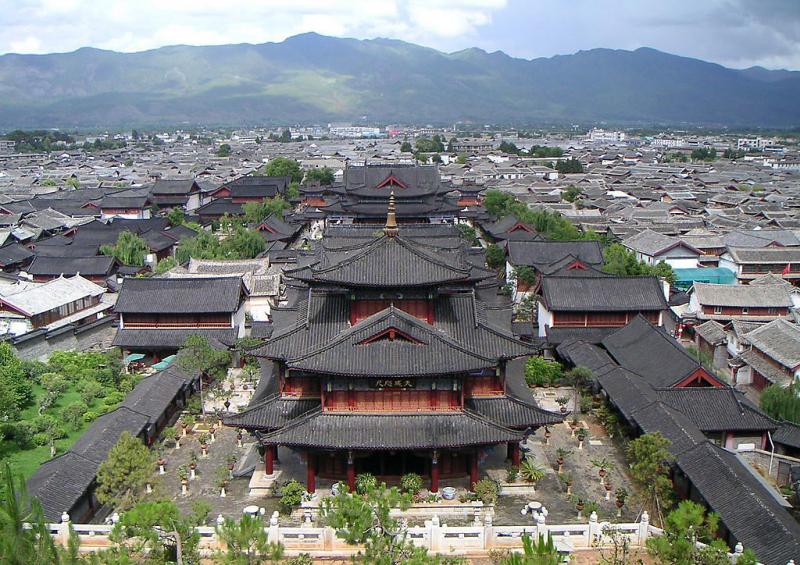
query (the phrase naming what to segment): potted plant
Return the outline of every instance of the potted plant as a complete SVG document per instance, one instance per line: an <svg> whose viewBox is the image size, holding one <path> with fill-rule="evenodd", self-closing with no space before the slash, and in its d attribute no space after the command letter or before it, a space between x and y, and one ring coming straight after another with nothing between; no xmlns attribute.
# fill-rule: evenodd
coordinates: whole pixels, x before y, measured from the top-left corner
<svg viewBox="0 0 800 565"><path fill-rule="evenodd" d="M207 434L201 434L198 438L201 449L201 453L203 457L207 456L208 452L208 438Z"/></svg>
<svg viewBox="0 0 800 565"><path fill-rule="evenodd" d="M585 507L585 506L584 502L582 498L578 498L575 505L578 515L578 519L582 518L582 513Z"/></svg>
<svg viewBox="0 0 800 565"><path fill-rule="evenodd" d="M220 488L220 497L227 497L226 489L229 483L229 470L225 467L219 467L216 472L217 484L218 488Z"/></svg>
<svg viewBox="0 0 800 565"><path fill-rule="evenodd" d="M611 491L613 488L610 482L606 480L603 484L606 494L605 498L606 500L610 500L610 495Z"/></svg>
<svg viewBox="0 0 800 565"><path fill-rule="evenodd" d="M569 398L565 396L561 396L561 397L556 398L556 402L559 406L560 407L560 411L562 414L566 414L567 410L567 405L569 401Z"/></svg>
<svg viewBox="0 0 800 565"><path fill-rule="evenodd" d="M189 462L188 466L190 471L189 478L193 481L196 477L196 472L198 457L195 451L190 452Z"/></svg>
<svg viewBox="0 0 800 565"><path fill-rule="evenodd" d="M233 470L237 461L238 461L238 456L235 454L230 454L226 457L226 461L228 472L229 478L233 478Z"/></svg>
<svg viewBox="0 0 800 565"><path fill-rule="evenodd" d="M588 501L585 503L585 507L584 509L587 516L591 516L591 514L597 512L599 507L597 502L593 501Z"/></svg>
<svg viewBox="0 0 800 565"><path fill-rule="evenodd" d="M570 427L571 431L571 437L575 437L575 433L578 428L580 427L580 423L577 417L578 416L573 416L573 418L566 424Z"/></svg>
<svg viewBox="0 0 800 565"><path fill-rule="evenodd" d="M548 426L545 426L544 431L545 445L549 445L549 440L552 434Z"/></svg>
<svg viewBox="0 0 800 565"><path fill-rule="evenodd" d="M378 486L377 478L373 474L365 472L357 475L355 483L356 491L358 494L363 496L367 494L368 491Z"/></svg>
<svg viewBox="0 0 800 565"><path fill-rule="evenodd" d="M414 495L418 493L422 489L423 480L421 476L415 473L407 473L400 478L400 487L402 491Z"/></svg>
<svg viewBox="0 0 800 565"><path fill-rule="evenodd" d="M572 453L572 451L567 449L562 448L558 448L556 452L557 458L556 456L556 461L558 468L558 473L562 473L563 469L563 465L566 457Z"/></svg>
<svg viewBox="0 0 800 565"><path fill-rule="evenodd" d="M241 428L238 428L236 437L237 441L237 445L238 447L242 447L243 433Z"/></svg>
<svg viewBox="0 0 800 565"><path fill-rule="evenodd" d="M615 492L615 502L617 509L617 517L621 517L622 509L628 497L628 491L623 487L619 487Z"/></svg>
<svg viewBox="0 0 800 565"><path fill-rule="evenodd" d="M186 465L180 465L176 470L176 474L181 484L181 491L183 495L186 495L188 491L188 474L187 470Z"/></svg>
<svg viewBox="0 0 800 565"><path fill-rule="evenodd" d="M185 436L191 432L192 428L196 422L196 418L192 415L187 415L182 418L181 425L183 429L183 435Z"/></svg>
<svg viewBox="0 0 800 565"><path fill-rule="evenodd" d="M171 444L175 444L178 436L177 430L173 427L166 427L162 432L162 439L164 444L170 443Z"/></svg>
<svg viewBox="0 0 800 565"><path fill-rule="evenodd" d="M162 454L159 454L158 458L156 462L159 472L160 476L161 475L165 474L165 467L168 461L164 458Z"/></svg>
<svg viewBox="0 0 800 565"><path fill-rule="evenodd" d="M571 489L573 482L573 477L572 472L566 472L559 475L559 478L566 487L566 493L568 497L572 494Z"/></svg>
<svg viewBox="0 0 800 565"><path fill-rule="evenodd" d="M456 489L453 487L447 486L449 487L444 487L442 490L442 498L445 500L454 500L456 495Z"/></svg>
<svg viewBox="0 0 800 565"><path fill-rule="evenodd" d="M580 428L575 432L579 443L578 449L581 450L583 449L583 443L586 438L588 435L588 430L585 428Z"/></svg>
<svg viewBox="0 0 800 565"><path fill-rule="evenodd" d="M591 460L592 465L598 468L598 474L600 478L601 482L603 482L608 470L612 468L612 463L605 457L601 459L595 459Z"/></svg>

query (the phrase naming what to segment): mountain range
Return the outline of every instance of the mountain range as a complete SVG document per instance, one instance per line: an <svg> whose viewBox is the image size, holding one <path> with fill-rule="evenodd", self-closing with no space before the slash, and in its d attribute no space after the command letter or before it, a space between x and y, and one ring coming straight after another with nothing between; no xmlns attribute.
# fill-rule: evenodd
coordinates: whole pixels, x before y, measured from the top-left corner
<svg viewBox="0 0 800 565"><path fill-rule="evenodd" d="M192 46L178 45L130 54L84 47L73 52L41 55L0 55L0 128L29 127L112 127L158 125L247 125L352 121L449 124L455 121L482 123L605 123L625 125L674 125L745 126L788 128L800 125L800 71L771 71L760 67L739 70L642 47L633 51L600 49L529 60L474 48L448 53L392 39L356 40L309 33L291 37L280 43Z"/></svg>

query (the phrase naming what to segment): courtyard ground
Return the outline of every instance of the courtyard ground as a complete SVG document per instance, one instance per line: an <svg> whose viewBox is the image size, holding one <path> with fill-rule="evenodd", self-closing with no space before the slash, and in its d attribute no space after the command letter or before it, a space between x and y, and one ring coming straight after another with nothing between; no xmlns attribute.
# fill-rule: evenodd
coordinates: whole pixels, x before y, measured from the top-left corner
<svg viewBox="0 0 800 565"><path fill-rule="evenodd" d="M524 446L529 456L545 469L546 475L536 486L535 494L501 495L495 507L494 523L498 525L532 525L531 515L523 515L520 510L531 501L541 502L549 510L548 523L573 523L587 520L588 511L579 520L575 506L575 497L581 497L585 503L595 502L598 506L598 515L601 521L634 521L637 517L636 510L626 505L618 519L614 491L622 486L631 494L633 489L625 472L626 466L623 454L592 414L579 414L578 418L590 433L582 449L578 449L578 441L566 423L549 427L551 436L545 444L544 429L529 437ZM255 439L244 433L242 448L237 445L236 430L223 427L217 431L215 442L209 444L208 456L202 457L198 438L203 426L198 424L195 431L182 440L180 449L166 448L163 454L168 463L165 475L154 474L154 488L157 494L175 500L181 509L189 512L196 501L206 501L212 509L208 518L215 519L220 514L227 517L240 516L244 508L253 505L263 509L267 516L280 508L278 496L249 496L249 476L237 477L230 481L224 498L220 497L218 478L230 454L237 457L235 473L263 464L255 449ZM281 469L280 483L293 479L305 483L305 466L298 453L281 448L276 469ZM509 463L505 458L505 445L489 451L480 468L481 476L504 481ZM558 411L555 397L572 396L571 389L534 389L536 399L543 408ZM556 451L559 447L572 450L565 460L563 471L573 475L572 497L568 496L557 474ZM193 451L197 456L196 478L189 481L188 494L181 494L181 484L176 472L179 465L188 465ZM613 485L609 500L605 500L606 490L592 461L605 458L613 464L607 471L607 480ZM441 486L453 486L466 491L468 481L464 478L459 480L443 480ZM328 494L333 482L318 478L317 489L320 496ZM456 525L471 518L447 518L448 523ZM300 517L283 516L284 523L298 522ZM216 401L209 397L207 406L216 405Z"/></svg>

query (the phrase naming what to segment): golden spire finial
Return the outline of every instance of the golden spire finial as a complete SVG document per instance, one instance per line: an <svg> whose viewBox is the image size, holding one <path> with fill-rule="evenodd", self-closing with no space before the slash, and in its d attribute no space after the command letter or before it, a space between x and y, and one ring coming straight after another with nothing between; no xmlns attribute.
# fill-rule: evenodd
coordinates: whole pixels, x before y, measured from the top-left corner
<svg viewBox="0 0 800 565"><path fill-rule="evenodd" d="M385 223L384 232L387 237L393 237L397 235L399 231L396 219L396 212L394 194L392 190L389 199L386 224Z"/></svg>

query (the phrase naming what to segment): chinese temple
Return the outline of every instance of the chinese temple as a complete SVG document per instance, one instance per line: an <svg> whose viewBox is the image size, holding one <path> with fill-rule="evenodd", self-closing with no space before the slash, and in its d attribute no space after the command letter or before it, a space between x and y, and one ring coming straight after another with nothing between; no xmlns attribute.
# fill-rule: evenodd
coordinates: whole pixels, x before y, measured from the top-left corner
<svg viewBox="0 0 800 565"><path fill-rule="evenodd" d="M356 475L365 471L390 481L412 471L428 478L431 491L438 491L440 478L469 478L470 486L479 479L479 465L489 451L498 448L515 463L520 463L520 442L539 427L561 421L561 416L538 408L527 391L520 370L509 370L510 360L537 353L535 346L517 341L510 332L511 305L498 291L496 272L486 269L483 249L469 247L452 225L398 224L395 200L390 191L383 230L372 225L329 225L323 238L300 257L297 268L287 272L288 304L272 309L272 335L252 353L262 362L262 377L255 400L245 411L225 417L223 423L253 432L263 448L266 474L273 474L278 447L299 452L306 464L308 492L315 492L317 477L346 481L352 490Z"/></svg>

